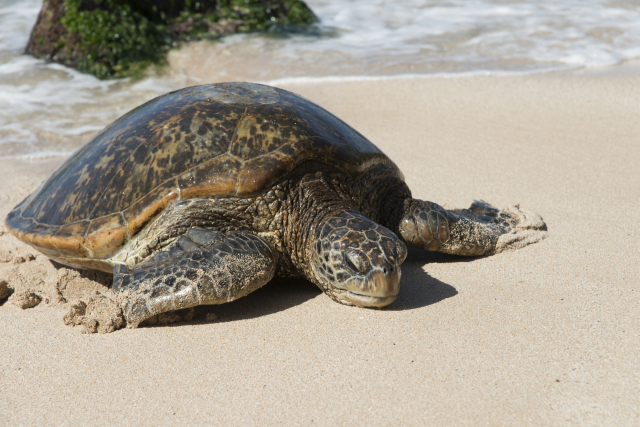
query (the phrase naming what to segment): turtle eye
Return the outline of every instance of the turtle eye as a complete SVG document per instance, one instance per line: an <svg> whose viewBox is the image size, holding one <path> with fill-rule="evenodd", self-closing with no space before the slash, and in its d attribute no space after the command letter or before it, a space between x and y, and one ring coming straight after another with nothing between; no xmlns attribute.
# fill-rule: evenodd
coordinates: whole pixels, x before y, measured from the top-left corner
<svg viewBox="0 0 640 427"><path fill-rule="evenodd" d="M352 270L357 273L361 273L362 274L367 273L370 269L369 261L365 255L359 251L354 250L350 250L345 253L345 257L344 257L346 265Z"/></svg>

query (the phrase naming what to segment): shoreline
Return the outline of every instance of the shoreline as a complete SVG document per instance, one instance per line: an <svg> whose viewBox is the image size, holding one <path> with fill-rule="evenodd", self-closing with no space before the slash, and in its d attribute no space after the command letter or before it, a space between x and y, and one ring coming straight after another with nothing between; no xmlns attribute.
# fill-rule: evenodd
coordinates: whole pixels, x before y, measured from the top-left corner
<svg viewBox="0 0 640 427"><path fill-rule="evenodd" d="M234 424L477 425L633 425L640 422L640 320L640 273L638 243L640 237L639 150L640 73L628 67L615 73L577 72L513 76L330 82L291 82L280 85L318 103L350 124L390 156L402 170L415 197L462 208L481 198L501 208L516 202L544 217L550 237L526 248L487 257L466 259L412 250L402 267L403 279L398 301L382 311L336 305L307 282L275 283L233 303L210 308L218 318L119 331L103 335L82 335L79 328L66 327L61 319L70 302L102 288L95 280L63 271L6 233L0 236L0 257L12 253L12 261L0 263L0 280L21 281L51 300L24 311L9 301L0 306L0 329L5 333L0 358L5 397L0 412L9 424L68 423ZM60 157L37 160L0 160L0 214L2 218L64 159ZM68 302L53 300L57 288Z"/></svg>
<svg viewBox="0 0 640 427"><path fill-rule="evenodd" d="M608 78L631 77L640 75L640 58L611 66L590 68L586 67L561 70L554 69L547 71L490 72L479 70L462 73L404 74L372 76L362 75L339 76L279 78L272 80L247 79L237 78L230 81L251 81L285 88L305 85L353 83L364 82L385 84L385 82L435 80L524 78ZM117 115L110 113L105 114L113 120L139 105L162 94L185 87L198 85L217 81L203 79L201 75L203 66L197 62L191 64L189 69L180 68L177 64L169 67L158 76L150 76L130 85L131 93L123 94L123 86L130 84L125 80L101 82L101 90L105 90L108 86L118 87L118 91L105 101L104 112L117 111ZM28 153L0 156L0 160L31 160L35 161L52 158L66 158L102 128L84 119L80 129L61 129L49 131L45 128L41 129L35 124L34 135L46 142L42 148ZM72 105L72 108L82 108L78 113L82 116L82 109L87 108L92 111L94 116L101 109L97 103ZM85 76L74 70L67 70L75 78L85 79L94 77ZM100 117L97 122L106 126L110 122L104 122L104 117ZM57 64L52 64L59 71L65 71L64 67ZM120 102L116 102L117 98L123 98ZM26 123L31 123L32 117ZM33 131L25 127L28 132Z"/></svg>
<svg viewBox="0 0 640 427"><path fill-rule="evenodd" d="M615 65L596 67L583 67L560 69L554 68L525 71L497 71L477 70L465 72L451 73L400 74L375 76L363 75L332 76L320 77L303 77L281 78L257 82L268 85L318 83L367 82L376 82L392 80L431 79L447 79L489 77L495 78L510 77L543 76L597 77L640 76L640 59L626 61Z"/></svg>

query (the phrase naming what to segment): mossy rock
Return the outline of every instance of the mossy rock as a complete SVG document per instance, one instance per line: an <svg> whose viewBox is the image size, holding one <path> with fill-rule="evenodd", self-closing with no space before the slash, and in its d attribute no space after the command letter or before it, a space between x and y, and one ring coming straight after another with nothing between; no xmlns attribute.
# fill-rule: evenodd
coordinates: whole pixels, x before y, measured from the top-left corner
<svg viewBox="0 0 640 427"><path fill-rule="evenodd" d="M34 56L69 66L104 79L139 75L151 63L162 64L165 60L165 54L176 42L206 37L213 38L235 33L295 28L315 23L318 19L301 0L162 0L158 1L94 0L45 0L36 24L33 29L25 52Z"/></svg>

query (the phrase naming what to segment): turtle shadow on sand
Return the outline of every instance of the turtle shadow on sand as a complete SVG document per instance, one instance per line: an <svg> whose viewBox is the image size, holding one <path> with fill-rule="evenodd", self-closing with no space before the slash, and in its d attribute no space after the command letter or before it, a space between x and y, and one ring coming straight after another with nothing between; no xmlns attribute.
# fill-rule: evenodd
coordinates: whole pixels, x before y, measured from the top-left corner
<svg viewBox="0 0 640 427"><path fill-rule="evenodd" d="M453 297L458 293L454 287L435 278L423 270L424 266L435 262L469 262L479 257L464 257L432 252L428 252L409 248L408 255L402 266L403 279L400 292L396 301L383 310L400 311L418 309L437 303L445 299Z"/></svg>

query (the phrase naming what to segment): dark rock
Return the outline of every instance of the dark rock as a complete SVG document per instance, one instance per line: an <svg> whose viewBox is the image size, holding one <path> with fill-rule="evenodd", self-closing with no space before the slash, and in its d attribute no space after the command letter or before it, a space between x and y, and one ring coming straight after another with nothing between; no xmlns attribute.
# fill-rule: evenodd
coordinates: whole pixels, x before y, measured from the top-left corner
<svg viewBox="0 0 640 427"><path fill-rule="evenodd" d="M151 63L163 63L166 51L177 42L202 38L214 38L239 32L261 31L294 28L310 24L318 20L312 12L301 0L162 0L158 1L140 0L135 1L117 0L45 0L41 11L24 52L46 60L60 63L95 75L100 78L108 78L138 75Z"/></svg>

